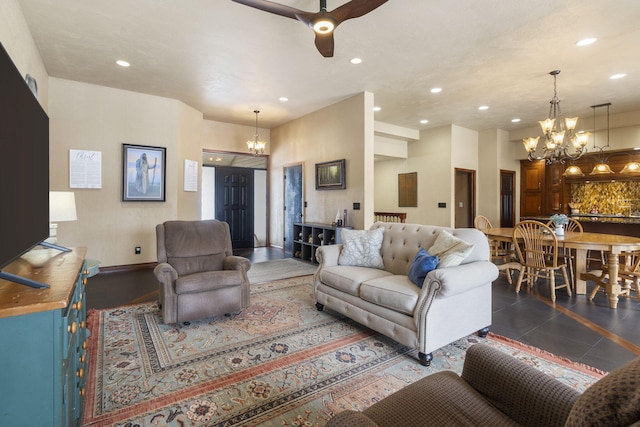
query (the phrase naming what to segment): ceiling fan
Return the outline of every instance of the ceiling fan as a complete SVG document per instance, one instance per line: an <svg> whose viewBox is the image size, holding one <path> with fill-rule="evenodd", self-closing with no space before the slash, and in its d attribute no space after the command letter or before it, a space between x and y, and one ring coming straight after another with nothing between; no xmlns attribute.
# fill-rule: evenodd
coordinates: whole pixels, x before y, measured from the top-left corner
<svg viewBox="0 0 640 427"><path fill-rule="evenodd" d="M236 2L261 10L297 20L312 28L316 35L315 40L315 44L320 53L325 57L332 57L334 50L334 43L333 32L337 26L346 20L362 16L370 12L388 1L389 0L352 0L329 12L326 6L326 0L320 0L320 12L306 12L290 6L280 4L265 0L232 0Z"/></svg>

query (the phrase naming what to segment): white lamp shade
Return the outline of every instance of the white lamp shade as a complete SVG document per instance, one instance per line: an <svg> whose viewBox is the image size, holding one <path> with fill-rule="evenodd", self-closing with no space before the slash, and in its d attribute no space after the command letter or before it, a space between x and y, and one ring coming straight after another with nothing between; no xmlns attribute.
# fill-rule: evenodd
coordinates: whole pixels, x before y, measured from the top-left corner
<svg viewBox="0 0 640 427"><path fill-rule="evenodd" d="M66 192L50 191L50 222L73 221L77 220L77 218L74 192Z"/></svg>

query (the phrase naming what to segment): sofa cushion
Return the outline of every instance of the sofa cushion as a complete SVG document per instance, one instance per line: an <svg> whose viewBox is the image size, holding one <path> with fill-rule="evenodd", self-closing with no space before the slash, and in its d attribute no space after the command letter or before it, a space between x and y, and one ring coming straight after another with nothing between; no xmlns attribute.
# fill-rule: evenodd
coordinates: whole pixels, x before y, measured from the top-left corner
<svg viewBox="0 0 640 427"><path fill-rule="evenodd" d="M383 269L384 265L380 251L384 235L384 229L381 228L373 230L356 230L342 229L341 235L343 243L343 247L338 260L338 265L348 265Z"/></svg>
<svg viewBox="0 0 640 427"><path fill-rule="evenodd" d="M439 259L438 268L450 267L460 265L465 258L473 251L473 244L468 243L465 241L454 236L445 230L441 230L433 245L428 249L428 253L433 256L438 256Z"/></svg>
<svg viewBox="0 0 640 427"><path fill-rule="evenodd" d="M409 280L408 276L398 275L374 279L363 282L360 287L360 298L371 303L391 309L405 314L412 315L420 293L419 289Z"/></svg>
<svg viewBox="0 0 640 427"><path fill-rule="evenodd" d="M565 425L566 427L603 425L612 426L629 426L640 421L640 356L608 374L590 387L580 396L572 408Z"/></svg>
<svg viewBox="0 0 640 427"><path fill-rule="evenodd" d="M353 266L334 266L322 268L319 272L319 277L320 281L328 286L358 297L360 293L359 289L362 282L376 278L392 276L392 274L384 270Z"/></svg>
<svg viewBox="0 0 640 427"><path fill-rule="evenodd" d="M424 280L429 271L431 271L437 267L439 261L437 256L430 256L423 247L416 254L409 269L408 275L410 280L420 288L422 287Z"/></svg>

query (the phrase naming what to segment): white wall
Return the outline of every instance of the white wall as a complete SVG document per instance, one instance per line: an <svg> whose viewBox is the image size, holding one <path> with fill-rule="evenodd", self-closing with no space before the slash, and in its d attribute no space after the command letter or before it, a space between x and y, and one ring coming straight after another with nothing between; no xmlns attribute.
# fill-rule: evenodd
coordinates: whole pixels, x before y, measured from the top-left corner
<svg viewBox="0 0 640 427"><path fill-rule="evenodd" d="M203 167L202 182L201 219L205 220L208 219L215 219L215 167Z"/></svg>

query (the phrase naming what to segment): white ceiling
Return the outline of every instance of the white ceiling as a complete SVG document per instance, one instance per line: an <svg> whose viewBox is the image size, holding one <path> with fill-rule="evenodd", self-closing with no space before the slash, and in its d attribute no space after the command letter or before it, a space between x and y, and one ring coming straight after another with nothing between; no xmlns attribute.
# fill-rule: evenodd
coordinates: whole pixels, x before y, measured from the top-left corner
<svg viewBox="0 0 640 427"><path fill-rule="evenodd" d="M367 15L344 22L335 30L335 57L323 58L315 48L313 31L297 21L258 10L227 0L19 0L27 21L50 76L178 99L204 113L205 119L254 126L254 109L260 109L260 127L272 128L363 91L372 92L381 111L374 114L377 121L418 129L454 123L472 129L500 128L510 130L533 126L548 115L548 102L554 93L550 70L561 69L557 85L563 113L584 117L590 127L591 105L612 102L611 114L640 110L640 0L391 0ZM275 0L280 3L309 11L318 11L319 0ZM587 36L599 38L595 45L576 47L575 42ZM327 0L329 11L343 4L345 0ZM610 74L625 72L628 77L610 81ZM126 69L114 65L121 58L132 64ZM428 91L435 86L443 87L443 92L434 96ZM364 61L359 65L351 65L348 60L357 56ZM486 112L477 111L483 103L491 107ZM513 116L523 119L519 124L511 124ZM290 99L285 104L277 99L283 95ZM418 122L424 118L430 121L426 126Z"/></svg>

